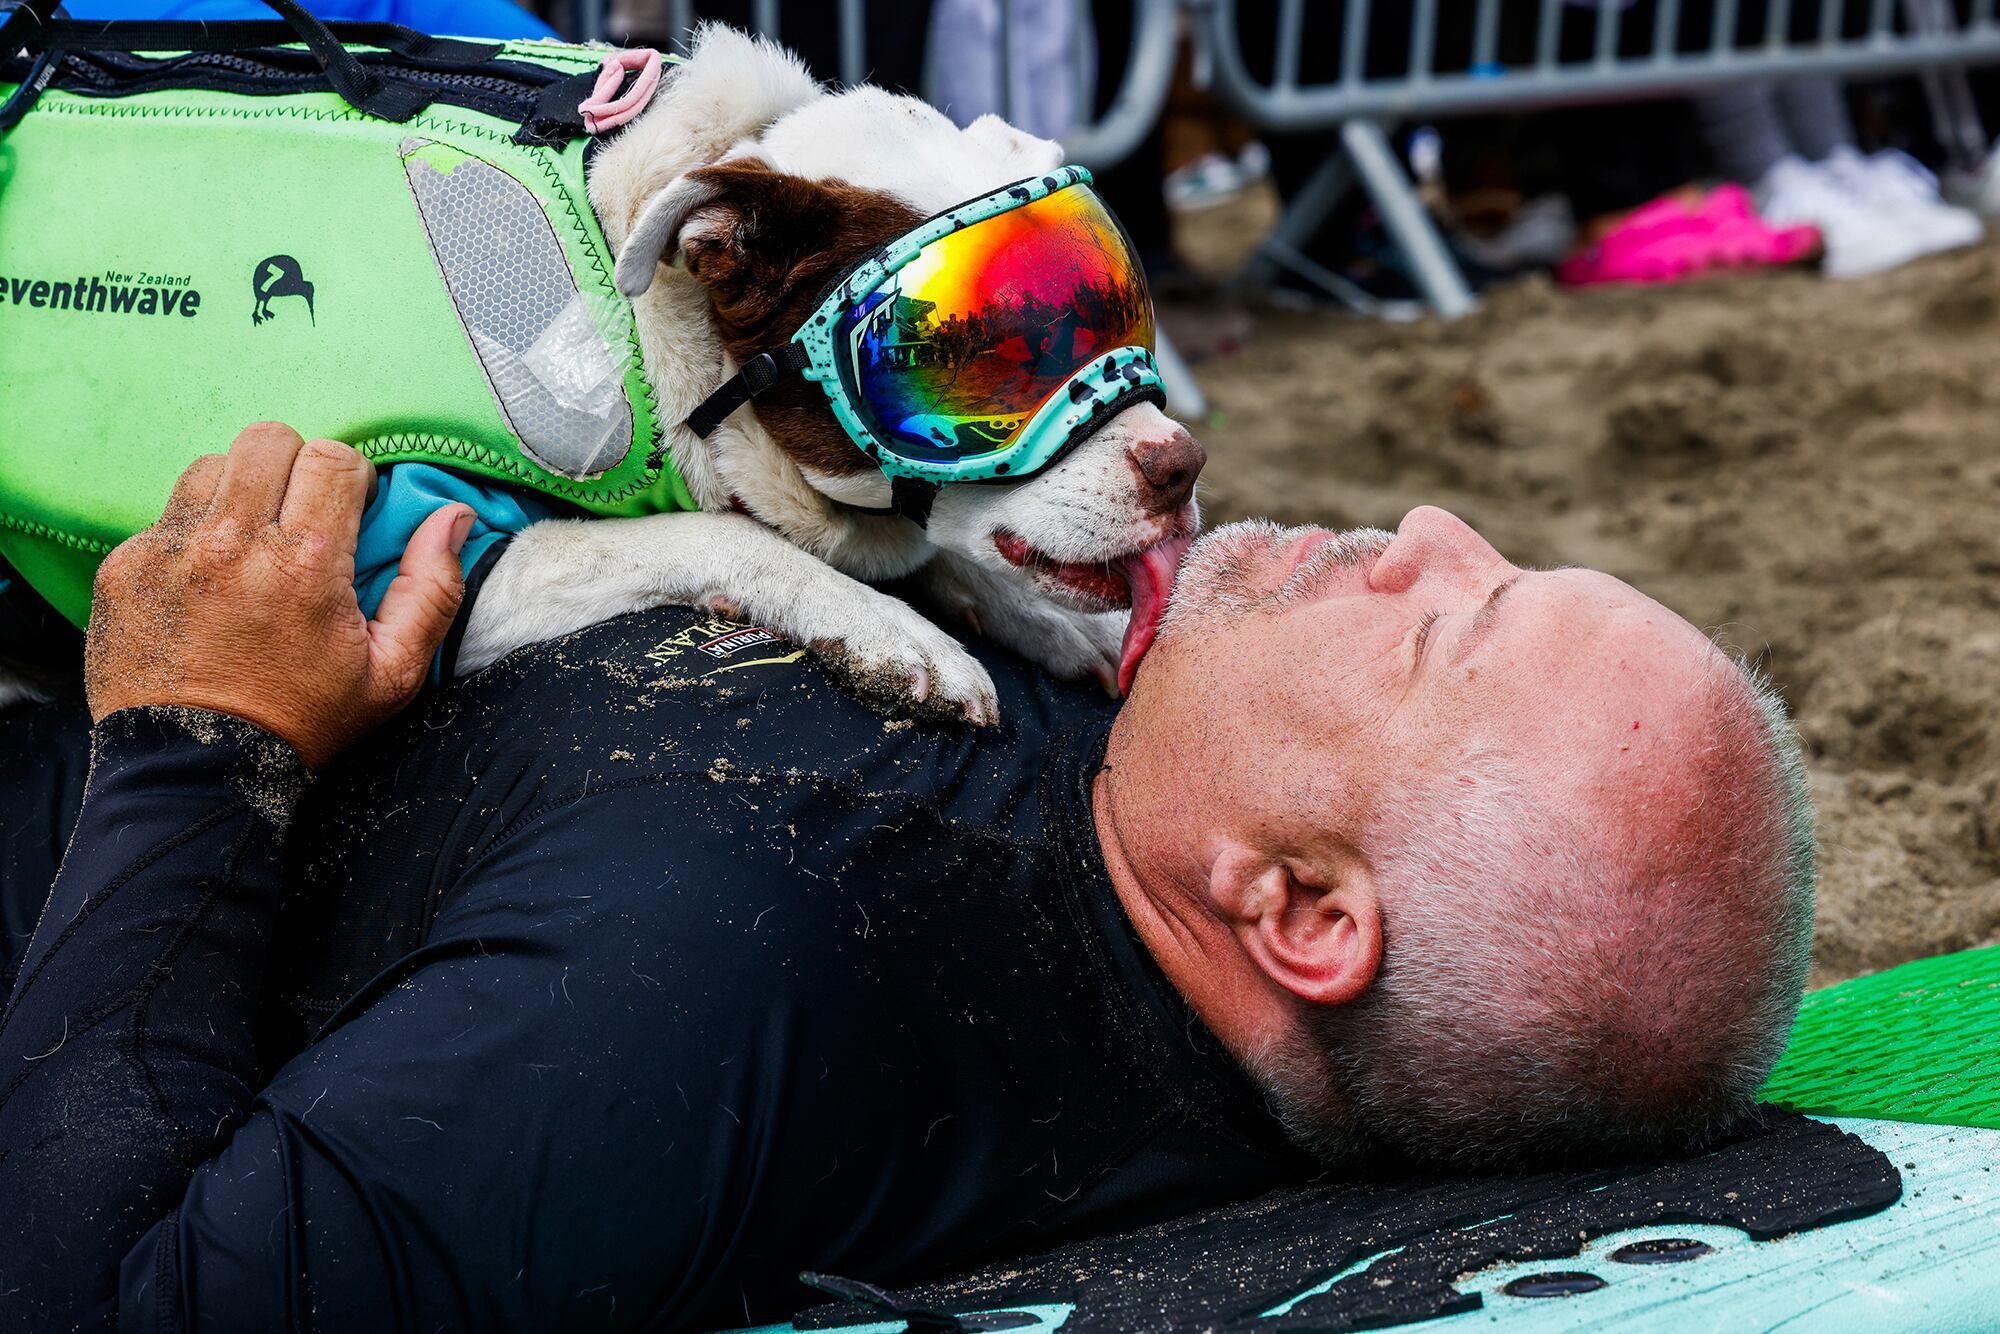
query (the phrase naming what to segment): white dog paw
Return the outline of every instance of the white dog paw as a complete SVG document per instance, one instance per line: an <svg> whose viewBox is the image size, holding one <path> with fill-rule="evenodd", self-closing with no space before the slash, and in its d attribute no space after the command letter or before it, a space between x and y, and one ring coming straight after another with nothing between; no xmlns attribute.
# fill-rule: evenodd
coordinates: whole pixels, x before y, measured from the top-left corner
<svg viewBox="0 0 2000 1334"><path fill-rule="evenodd" d="M996 725L999 718L997 693L987 670L955 640L913 610L898 605L894 613L877 619L873 609L862 623L850 626L838 636L811 639L813 653L837 679L869 706L898 717L908 717L927 724Z"/></svg>

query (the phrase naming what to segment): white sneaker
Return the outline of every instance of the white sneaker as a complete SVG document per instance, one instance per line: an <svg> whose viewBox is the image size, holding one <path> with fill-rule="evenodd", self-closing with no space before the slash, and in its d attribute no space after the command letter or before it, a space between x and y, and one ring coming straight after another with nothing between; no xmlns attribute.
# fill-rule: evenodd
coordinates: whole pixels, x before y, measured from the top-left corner
<svg viewBox="0 0 2000 1334"><path fill-rule="evenodd" d="M1920 236L1928 241L1932 250L1943 250L1976 243L1984 236L1984 224L1974 212L1944 203L1936 176L1914 158L1897 150L1885 150L1864 156L1851 147L1841 147L1821 165L1862 204L1898 216Z"/></svg>
<svg viewBox="0 0 2000 1334"><path fill-rule="evenodd" d="M1789 155L1772 166L1752 190L1761 219L1774 226L1809 224L1819 228L1824 246L1823 273L1836 278L1855 277L1896 267L1928 252L1928 248L1897 220L1882 212L1862 207L1847 190L1819 166Z"/></svg>

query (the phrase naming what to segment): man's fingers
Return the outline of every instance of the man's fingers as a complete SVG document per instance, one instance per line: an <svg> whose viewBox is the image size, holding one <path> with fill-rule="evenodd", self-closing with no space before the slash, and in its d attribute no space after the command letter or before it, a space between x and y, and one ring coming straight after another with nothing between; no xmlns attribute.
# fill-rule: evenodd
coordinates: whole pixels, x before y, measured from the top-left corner
<svg viewBox="0 0 2000 1334"><path fill-rule="evenodd" d="M217 454L199 456L183 473L175 484L163 512L161 522L170 527L178 527L191 522L206 510L212 502L225 466L225 456Z"/></svg>
<svg viewBox="0 0 2000 1334"><path fill-rule="evenodd" d="M399 572L387 591L370 626L371 650L370 672L379 699L396 707L406 700L421 686L430 662L451 625L463 595L463 577L458 557L473 520L473 511L464 505L449 505L431 514L412 535L399 565Z"/></svg>
<svg viewBox="0 0 2000 1334"><path fill-rule="evenodd" d="M211 507L214 512L230 516L246 526L267 524L276 520L285 497L294 459L304 443L298 433L282 423L260 422L245 429L233 442L222 470Z"/></svg>
<svg viewBox="0 0 2000 1334"><path fill-rule="evenodd" d="M301 446L292 462L289 481L278 517L279 526L294 533L317 532L339 549L351 552L356 544L360 523L372 485L374 468L357 450L332 440L316 439Z"/></svg>

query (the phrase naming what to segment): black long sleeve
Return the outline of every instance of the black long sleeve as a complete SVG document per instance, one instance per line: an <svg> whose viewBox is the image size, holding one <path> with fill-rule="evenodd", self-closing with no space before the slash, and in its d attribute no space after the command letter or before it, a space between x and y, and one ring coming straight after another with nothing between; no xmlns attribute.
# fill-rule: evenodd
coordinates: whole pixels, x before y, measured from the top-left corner
<svg viewBox="0 0 2000 1334"><path fill-rule="evenodd" d="M192 1172L245 1116L256 1088L253 1022L278 902L283 831L307 776L289 746L246 722L193 709L126 709L104 720L93 732L92 770L78 824L14 986L0 1036L0 1248L12 1328L111 1328L120 1264L142 1235L174 1208Z"/></svg>
<svg viewBox="0 0 2000 1334"><path fill-rule="evenodd" d="M1001 730L924 732L866 712L790 646L684 609L660 609L518 654L421 702L333 765L296 810L280 873L271 823L245 811L234 763L151 720L150 748L108 728L55 904L24 966L23 1010L4 1035L10 1051L40 1057L36 1097L0 1113L0 1153L51 1141L45 1163L0 1165L0 1330L62 1328L73 1300L133 1331L360 1334L581 1328L703 1330L776 1319L816 1299L795 1277L807 1268L893 1283L1259 1191L1304 1170L1260 1096L1145 955L1104 875L1087 801L1111 706L991 655L1008 720ZM159 970L192 922L157 994L85 1034L63 1019ZM174 1054L176 1122L148 1102L132 1033ZM26 805L16 861L46 870L48 818ZM48 945L92 896L104 901L47 963ZM0 720L0 801L8 790L5 745L38 733ZM104 895L125 871L177 837L186 840Z"/></svg>

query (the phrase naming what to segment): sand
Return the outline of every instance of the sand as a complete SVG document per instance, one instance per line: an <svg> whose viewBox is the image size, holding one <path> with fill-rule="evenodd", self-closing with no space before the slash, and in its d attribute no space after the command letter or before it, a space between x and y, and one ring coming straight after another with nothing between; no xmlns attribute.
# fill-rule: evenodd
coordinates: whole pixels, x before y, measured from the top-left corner
<svg viewBox="0 0 2000 1334"><path fill-rule="evenodd" d="M1799 273L1723 279L1681 288L1570 293L1531 279L1491 293L1479 313L1456 324L1387 325L1336 315L1170 306L1166 321L1196 353L1214 411L1200 433L1211 455L1201 494L1210 522L1259 513L1289 522L1393 525L1411 505L1436 502L1462 515L1517 562L1590 564L1629 580L1765 666L1793 708L1808 748L1823 845L1816 984L2000 937L2000 385L2000 243L1845 284ZM1191 248L1213 255L1255 222L1222 210L1196 216Z"/></svg>

